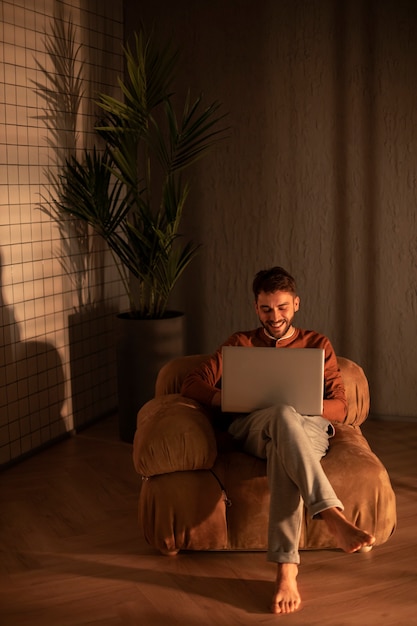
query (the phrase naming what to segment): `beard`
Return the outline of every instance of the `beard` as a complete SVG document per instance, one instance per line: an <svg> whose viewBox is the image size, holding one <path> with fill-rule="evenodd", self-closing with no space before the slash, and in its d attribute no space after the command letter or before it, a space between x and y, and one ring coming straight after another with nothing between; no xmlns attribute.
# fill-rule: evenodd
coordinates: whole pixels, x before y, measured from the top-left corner
<svg viewBox="0 0 417 626"><path fill-rule="evenodd" d="M275 339L280 339L284 337L292 326L295 317L291 317L293 318L280 320L279 324L268 321L264 322L261 319L260 321L266 332Z"/></svg>

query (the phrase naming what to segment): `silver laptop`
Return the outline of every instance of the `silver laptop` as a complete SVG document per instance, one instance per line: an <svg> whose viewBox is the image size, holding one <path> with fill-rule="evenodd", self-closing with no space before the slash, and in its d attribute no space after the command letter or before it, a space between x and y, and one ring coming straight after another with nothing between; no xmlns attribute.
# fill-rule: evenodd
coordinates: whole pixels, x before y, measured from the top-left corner
<svg viewBox="0 0 417 626"><path fill-rule="evenodd" d="M247 413L255 410L282 403L293 406L301 415L321 415L323 411L324 371L324 350L309 348L276 348L224 346L222 350L223 366L221 398L222 411Z"/></svg>

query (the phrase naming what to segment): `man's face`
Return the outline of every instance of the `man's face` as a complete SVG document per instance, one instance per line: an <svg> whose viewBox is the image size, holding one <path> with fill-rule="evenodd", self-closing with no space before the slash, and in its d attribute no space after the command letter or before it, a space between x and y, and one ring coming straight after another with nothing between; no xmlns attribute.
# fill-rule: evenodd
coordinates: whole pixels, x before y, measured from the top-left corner
<svg viewBox="0 0 417 626"><path fill-rule="evenodd" d="M260 321L267 332L276 339L280 339L291 333L295 313L299 308L300 298L289 292L278 291L271 293L267 293L262 291L258 296L257 302L255 302L255 308Z"/></svg>

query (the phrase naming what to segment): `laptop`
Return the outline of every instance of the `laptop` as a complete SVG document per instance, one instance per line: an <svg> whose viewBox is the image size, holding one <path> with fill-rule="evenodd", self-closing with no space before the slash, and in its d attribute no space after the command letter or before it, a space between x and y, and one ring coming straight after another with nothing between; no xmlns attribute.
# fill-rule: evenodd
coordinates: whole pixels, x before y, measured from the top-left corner
<svg viewBox="0 0 417 626"><path fill-rule="evenodd" d="M324 350L313 348L280 348L224 346L222 350L223 366L221 397L221 407L223 412L233 412L246 413L278 404L287 404L293 406L301 415L321 415L323 411L324 371Z"/></svg>

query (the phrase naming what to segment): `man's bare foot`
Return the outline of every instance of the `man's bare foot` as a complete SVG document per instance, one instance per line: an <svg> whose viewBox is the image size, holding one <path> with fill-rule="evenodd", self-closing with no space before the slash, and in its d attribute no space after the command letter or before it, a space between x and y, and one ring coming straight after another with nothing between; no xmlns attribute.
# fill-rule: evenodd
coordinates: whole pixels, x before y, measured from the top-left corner
<svg viewBox="0 0 417 626"><path fill-rule="evenodd" d="M326 523L330 531L336 539L339 547L347 553L353 553L361 550L365 551L371 548L375 542L375 537L367 532L362 530L347 520L341 511L336 508L331 508L321 512L321 517Z"/></svg>
<svg viewBox="0 0 417 626"><path fill-rule="evenodd" d="M296 580L298 572L298 565L294 563L278 563L277 575L274 595L272 600L271 609L272 613L277 614L285 614L292 613L298 610L301 603L301 599L299 594Z"/></svg>

